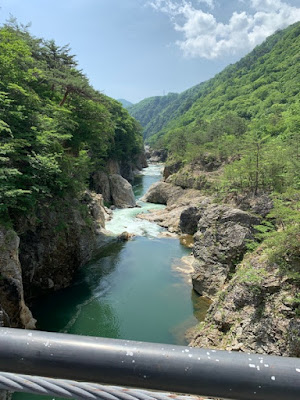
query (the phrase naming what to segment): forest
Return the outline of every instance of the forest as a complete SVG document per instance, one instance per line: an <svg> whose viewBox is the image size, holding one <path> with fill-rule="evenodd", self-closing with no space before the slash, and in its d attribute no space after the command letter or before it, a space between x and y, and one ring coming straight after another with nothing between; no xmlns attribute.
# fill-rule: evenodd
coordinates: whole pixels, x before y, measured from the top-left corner
<svg viewBox="0 0 300 400"><path fill-rule="evenodd" d="M203 191L214 195L219 202L225 202L234 197L249 196L257 197L266 194L273 199L274 208L258 228L257 241L249 245L249 249L253 250L263 242L270 259L282 265L283 270L288 270L293 280L300 282L300 212L300 26L300 22L291 26L272 35L236 64L229 66L215 77L180 94L170 94L164 97L155 97L147 99L129 108L129 112L137 118L145 128L144 135L147 142L155 148L164 148L168 150L168 165L190 166L190 171L198 164L211 161L220 167L214 175L214 179L206 183L207 173L197 178L202 180ZM146 118L155 113L154 120Z"/></svg>
<svg viewBox="0 0 300 400"><path fill-rule="evenodd" d="M104 167L106 160L113 159L121 161L132 160L142 149L141 127L118 102L93 89L84 73L78 67L77 62L68 45L60 47L52 40L46 40L34 37L29 32L28 28L12 19L0 28L0 130L1 134L0 145L0 207L1 221L8 223L11 218L32 211L37 205L55 198L63 198L67 195L80 198L84 189L88 186L91 173Z"/></svg>

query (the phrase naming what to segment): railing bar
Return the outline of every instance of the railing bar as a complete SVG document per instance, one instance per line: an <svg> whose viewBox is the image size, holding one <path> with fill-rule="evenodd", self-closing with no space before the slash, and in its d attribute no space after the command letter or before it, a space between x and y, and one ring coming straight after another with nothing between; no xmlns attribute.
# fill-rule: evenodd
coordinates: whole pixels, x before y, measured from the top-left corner
<svg viewBox="0 0 300 400"><path fill-rule="evenodd" d="M259 400L300 400L300 359L293 358L202 349L179 346L80 336L56 333L0 328L0 369L7 372L26 373L33 375L44 375L54 378L82 381L90 381L96 383L172 392L240 400L254 399Z"/></svg>

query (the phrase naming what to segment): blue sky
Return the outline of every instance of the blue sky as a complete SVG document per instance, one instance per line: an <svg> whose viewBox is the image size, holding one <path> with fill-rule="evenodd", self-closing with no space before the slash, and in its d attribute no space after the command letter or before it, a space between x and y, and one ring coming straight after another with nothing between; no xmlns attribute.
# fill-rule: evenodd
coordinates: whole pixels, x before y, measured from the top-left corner
<svg viewBox="0 0 300 400"><path fill-rule="evenodd" d="M21 23L32 23L30 30L33 35L55 40L60 46L69 43L73 53L77 55L77 60L95 88L114 98L124 98L135 103L146 97L182 91L213 76L227 65L236 61L276 30L300 20L300 0L68 0L0 0L0 22L4 23L11 13Z"/></svg>

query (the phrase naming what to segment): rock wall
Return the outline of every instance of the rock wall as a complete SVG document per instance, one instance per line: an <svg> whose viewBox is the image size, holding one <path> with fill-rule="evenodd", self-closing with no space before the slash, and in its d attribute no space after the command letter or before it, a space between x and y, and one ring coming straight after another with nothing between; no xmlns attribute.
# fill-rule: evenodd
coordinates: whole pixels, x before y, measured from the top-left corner
<svg viewBox="0 0 300 400"><path fill-rule="evenodd" d="M272 208L272 202L266 194L254 197L248 194L240 198L228 198L229 204L215 204L213 197L203 196L199 190L186 189L180 186L172 185L169 181L153 184L144 198L145 201L166 204L166 208L139 217L158 223L172 232L194 235L193 262L194 272L192 276L193 287L199 294L210 297L213 301L208 311L205 321L188 332L188 337L192 337L191 346L225 349L300 357L300 324L299 287L274 264L269 263L266 254L262 248L251 254L246 254L249 241L254 240L255 228Z"/></svg>
<svg viewBox="0 0 300 400"><path fill-rule="evenodd" d="M259 224L260 219L244 211L225 205L221 205L211 204L202 211L201 217L198 223L197 231L194 237L194 243L193 254L195 258L194 267L195 271L192 277L193 285L194 289L201 295L212 297L220 290L228 278L229 275L234 273L236 264L242 259L247 249L247 242L254 240L254 226Z"/></svg>
<svg viewBox="0 0 300 400"><path fill-rule="evenodd" d="M98 239L105 224L105 213L102 196L87 191L81 202L76 199L62 199L54 203L49 203L37 209L35 214L29 218L23 218L17 221L16 229L20 237L20 260L22 268L24 290L27 298L35 297L50 290L57 290L68 286L71 282L77 269L90 260L95 249L101 244Z"/></svg>
<svg viewBox="0 0 300 400"><path fill-rule="evenodd" d="M206 347L287 356L300 357L300 329L299 306L297 299L298 288L279 269L277 265L269 263L262 249L260 249L254 253L248 255L238 267L236 273L219 294L210 308L204 322L194 329L194 337L191 343L192 346Z"/></svg>
<svg viewBox="0 0 300 400"><path fill-rule="evenodd" d="M102 194L105 203L114 205L119 208L134 207L135 203L134 196L131 184L128 182L133 182L134 178L142 168L147 167L147 162L144 152L136 157L136 158L133 162L125 161L120 163L113 160L109 160L104 170L95 171L92 176L92 188L98 193Z"/></svg>
<svg viewBox="0 0 300 400"><path fill-rule="evenodd" d="M24 328L33 329L35 326L35 321L30 311L26 305L24 300L24 296L21 265L19 259L19 247L20 239L14 230L5 227L1 227L0 232L0 246L1 250L0 255L0 325L18 328Z"/></svg>

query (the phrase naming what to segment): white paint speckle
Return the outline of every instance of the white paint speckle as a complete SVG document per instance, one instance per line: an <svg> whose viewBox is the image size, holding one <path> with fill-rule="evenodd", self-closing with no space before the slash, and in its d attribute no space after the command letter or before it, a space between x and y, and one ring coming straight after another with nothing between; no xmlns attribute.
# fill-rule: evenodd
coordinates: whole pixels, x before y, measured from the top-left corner
<svg viewBox="0 0 300 400"><path fill-rule="evenodd" d="M48 340L45 344L45 347L49 347L49 342Z"/></svg>
<svg viewBox="0 0 300 400"><path fill-rule="evenodd" d="M216 362L219 362L219 359L216 359Z"/></svg>
<svg viewBox="0 0 300 400"><path fill-rule="evenodd" d="M217 351L215 350L211 350L211 352L215 353Z"/></svg>
<svg viewBox="0 0 300 400"><path fill-rule="evenodd" d="M200 356L199 358L198 356L198 360L201 360Z"/></svg>
<svg viewBox="0 0 300 400"><path fill-rule="evenodd" d="M211 359L211 357L209 356L206 358Z"/></svg>
<svg viewBox="0 0 300 400"><path fill-rule="evenodd" d="M189 352L189 350L187 349L185 349L185 352Z"/></svg>
<svg viewBox="0 0 300 400"><path fill-rule="evenodd" d="M261 358L260 363L263 364L263 360Z"/></svg>
<svg viewBox="0 0 300 400"><path fill-rule="evenodd" d="M258 366L256 367L259 372L260 370L260 366Z"/></svg>
<svg viewBox="0 0 300 400"><path fill-rule="evenodd" d="M264 367L268 368L270 366L268 364L264 364Z"/></svg>
<svg viewBox="0 0 300 400"><path fill-rule="evenodd" d="M144 375L143 378L146 379L147 377L148 376Z"/></svg>
<svg viewBox="0 0 300 400"><path fill-rule="evenodd" d="M207 352L207 355L210 355L210 352Z"/></svg>
<svg viewBox="0 0 300 400"><path fill-rule="evenodd" d="M32 337L32 333L28 333L28 336L31 337Z"/></svg>
<svg viewBox="0 0 300 400"><path fill-rule="evenodd" d="M251 368L255 368L255 364L249 364L250 369Z"/></svg>
<svg viewBox="0 0 300 400"><path fill-rule="evenodd" d="M271 376L271 380L275 381L276 380L275 376Z"/></svg>
<svg viewBox="0 0 300 400"><path fill-rule="evenodd" d="M252 359L250 358L247 359L250 361L252 361Z"/></svg>
<svg viewBox="0 0 300 400"><path fill-rule="evenodd" d="M135 363L135 360L132 360L132 363Z"/></svg>
<svg viewBox="0 0 300 400"><path fill-rule="evenodd" d="M188 358L192 358L193 357L192 354L187 355L190 357Z"/></svg>
<svg viewBox="0 0 300 400"><path fill-rule="evenodd" d="M132 351L127 351L126 356L133 356L134 355Z"/></svg>
<svg viewBox="0 0 300 400"><path fill-rule="evenodd" d="M299 372L300 374L300 368L296 368L296 372Z"/></svg>

